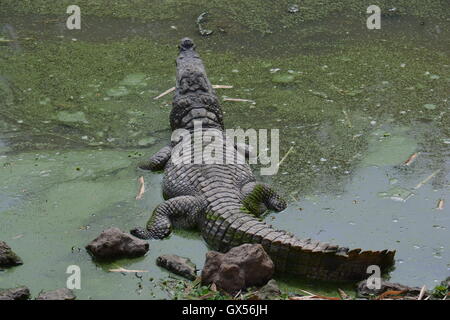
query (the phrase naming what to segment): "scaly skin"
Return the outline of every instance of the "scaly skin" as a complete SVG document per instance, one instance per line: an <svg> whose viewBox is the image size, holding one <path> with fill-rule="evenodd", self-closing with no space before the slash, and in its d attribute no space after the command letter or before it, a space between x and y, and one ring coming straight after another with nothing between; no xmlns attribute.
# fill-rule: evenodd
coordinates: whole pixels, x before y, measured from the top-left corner
<svg viewBox="0 0 450 320"><path fill-rule="evenodd" d="M155 170L164 170L163 191L165 201L156 208L145 229L137 227L130 232L141 239L162 239L170 234L172 227L193 228L200 229L203 237L211 248L223 252L244 243L260 243L274 262L276 271L317 279L330 280L359 280L368 276L366 270L369 265L378 265L383 272L393 265L395 251L369 251L353 250L309 239L299 239L285 231L276 230L256 217L266 210L283 211L287 204L270 186L257 182L248 164L210 164L193 162L194 152L182 154L182 140L175 140L162 149L140 167L144 169ZM172 130L187 129L186 137L206 145L195 133L213 131L219 135L224 135L223 116L217 97L207 77L202 61L196 52L192 40L186 38L181 41L179 55L177 59L177 83L170 120ZM223 158L228 151L234 158L238 153L236 146L223 143ZM180 155L187 163L172 161L175 155ZM202 123L202 129L194 128L194 120Z"/></svg>

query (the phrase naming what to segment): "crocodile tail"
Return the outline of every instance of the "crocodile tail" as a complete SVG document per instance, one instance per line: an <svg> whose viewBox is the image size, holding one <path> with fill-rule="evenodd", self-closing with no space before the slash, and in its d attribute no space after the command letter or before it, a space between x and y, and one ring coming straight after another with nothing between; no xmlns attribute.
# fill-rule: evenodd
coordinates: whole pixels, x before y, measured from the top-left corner
<svg viewBox="0 0 450 320"><path fill-rule="evenodd" d="M246 243L257 243L261 244L274 262L276 272L296 275L314 279L340 281L355 281L364 279L368 277L367 268L371 265L377 265L382 273L387 271L394 263L395 251L362 251L358 249L350 250L346 248L308 239L302 240L284 231L278 230L248 214L236 212L225 217L218 216L215 220L209 220L205 229L204 238L212 248L225 253L231 248Z"/></svg>
<svg viewBox="0 0 450 320"><path fill-rule="evenodd" d="M314 279L337 281L356 281L364 279L368 277L368 267L374 265L380 268L381 273L388 271L394 264L394 259L395 251L384 250L382 251L363 251L359 249L350 250L346 248L308 239L306 240L301 240L289 235L284 235L264 246L269 253L279 271Z"/></svg>

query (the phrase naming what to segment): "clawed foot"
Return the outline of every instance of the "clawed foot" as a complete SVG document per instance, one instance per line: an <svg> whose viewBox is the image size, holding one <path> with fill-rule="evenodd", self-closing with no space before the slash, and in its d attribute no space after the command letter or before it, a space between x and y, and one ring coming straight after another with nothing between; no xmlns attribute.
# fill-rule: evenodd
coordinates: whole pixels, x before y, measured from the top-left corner
<svg viewBox="0 0 450 320"><path fill-rule="evenodd" d="M270 199L268 204L270 209L276 211L276 212L280 212L287 208L287 204L284 200L279 197L273 197Z"/></svg>

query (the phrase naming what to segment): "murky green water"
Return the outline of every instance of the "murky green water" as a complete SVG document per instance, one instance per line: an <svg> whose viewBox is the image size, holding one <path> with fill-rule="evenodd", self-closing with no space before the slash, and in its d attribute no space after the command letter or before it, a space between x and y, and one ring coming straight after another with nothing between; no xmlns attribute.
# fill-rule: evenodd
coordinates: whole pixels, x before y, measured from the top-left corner
<svg viewBox="0 0 450 320"><path fill-rule="evenodd" d="M135 168L138 161L156 151L169 140L168 120L170 95L158 100L152 98L174 85L175 75L174 61L177 41L184 36L194 37L213 84L231 84L235 88L218 90L218 95L253 100L256 104L222 102L228 128L280 128L281 156L294 146L276 176L262 178L279 188L289 201L289 207L282 213L269 215L266 219L275 226L305 237L311 237L353 247L397 250L396 269L390 274L391 280L411 285L432 287L450 274L449 227L449 150L450 24L448 16L432 13L385 17L381 31L367 31L364 16L348 14L310 18L307 2L304 19L298 19L279 7L270 17L263 6L241 23L236 22L239 11L217 7L211 11L209 27L215 31L210 37L202 38L196 33L195 18L203 11L191 6L185 15L164 16L141 21L125 18L83 16L82 31L65 30L65 17L43 7L40 14L12 15L2 11L0 23L13 26L19 41L0 43L0 239L7 241L24 260L24 265L0 273L0 288L27 284L35 295L42 289L65 287L67 265L80 265L82 272L82 289L75 292L79 298L167 298L157 282L168 275L154 264L156 257L165 252L190 257L201 268L207 248L196 233L177 232L167 240L152 242L149 254L143 258L102 265L94 263L83 247L104 229L113 226L126 230L145 223L151 210L161 201L161 174L142 172ZM336 286L299 279L281 278L283 288L291 292L300 288L328 294L335 293ZM149 271L140 278L133 274L112 273L107 271L116 266ZM138 187L137 178L143 174L148 189L142 200L135 200ZM417 156L409 166L403 163L416 152ZM0 38L10 39L11 34L4 30ZM442 198L444 210L435 209Z"/></svg>

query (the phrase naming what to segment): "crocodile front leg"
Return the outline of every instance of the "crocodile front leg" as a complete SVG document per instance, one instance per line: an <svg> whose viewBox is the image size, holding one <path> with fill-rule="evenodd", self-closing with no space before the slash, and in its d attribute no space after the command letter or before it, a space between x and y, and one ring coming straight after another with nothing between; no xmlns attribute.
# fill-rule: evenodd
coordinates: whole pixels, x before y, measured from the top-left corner
<svg viewBox="0 0 450 320"><path fill-rule="evenodd" d="M260 215L267 209L279 212L285 209L287 205L285 201L278 194L272 187L267 184L254 182L249 182L242 187L241 190L244 195L243 203L245 207L255 215Z"/></svg>
<svg viewBox="0 0 450 320"><path fill-rule="evenodd" d="M146 170L156 171L163 170L166 164L169 160L171 156L172 147L169 144L161 149L148 160L143 162L139 164L139 168Z"/></svg>
<svg viewBox="0 0 450 320"><path fill-rule="evenodd" d="M147 224L147 228L136 227L130 231L131 234L142 239L162 239L168 236L171 232L172 226L186 228L191 228L196 227L199 219L205 208L205 202L200 197L190 196L180 196L165 201L156 207L152 215Z"/></svg>

